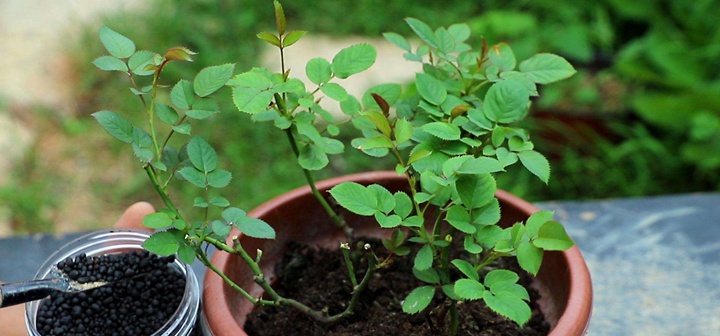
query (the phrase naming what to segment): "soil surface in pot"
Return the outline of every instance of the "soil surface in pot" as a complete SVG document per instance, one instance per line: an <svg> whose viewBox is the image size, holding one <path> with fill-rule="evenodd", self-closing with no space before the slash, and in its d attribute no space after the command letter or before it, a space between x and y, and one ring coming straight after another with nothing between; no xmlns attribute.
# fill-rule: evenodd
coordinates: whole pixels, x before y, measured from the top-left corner
<svg viewBox="0 0 720 336"><path fill-rule="evenodd" d="M256 308L248 317L245 329L250 336L311 335L347 336L356 335L422 335L435 336L442 335L438 315L439 309L428 309L413 316L402 312L401 303L410 291L422 284L412 273L413 258L395 257L392 266L377 270L364 292L353 315L337 324L329 325L321 324L292 308L264 306ZM295 299L316 309L327 308L331 315L343 311L351 295L351 285L342 255L339 251L319 250L295 243L291 243L281 262L276 266L277 282L274 286L280 295ZM504 259L494 266L515 270L521 277L520 283L529 290L533 315L530 322L521 328L511 321L499 316L480 301L469 301L459 305L460 327L458 335L528 335L547 335L549 328L536 304L539 294L529 286L533 279L519 268L515 260ZM368 239L379 257L386 253L380 242ZM366 264L364 257L354 263L357 270ZM438 294L430 307L435 307L442 302ZM360 273L358 281L363 279Z"/></svg>
<svg viewBox="0 0 720 336"><path fill-rule="evenodd" d="M175 257L161 257L145 252L129 252L97 256L87 256L83 254L58 263L56 267L70 278L81 283L100 281L118 281L105 286L78 293L55 293L41 303L37 316L37 330L43 335L86 336L108 335L119 336L151 335L166 323L177 309L184 294L186 282L185 276L171 266Z"/></svg>

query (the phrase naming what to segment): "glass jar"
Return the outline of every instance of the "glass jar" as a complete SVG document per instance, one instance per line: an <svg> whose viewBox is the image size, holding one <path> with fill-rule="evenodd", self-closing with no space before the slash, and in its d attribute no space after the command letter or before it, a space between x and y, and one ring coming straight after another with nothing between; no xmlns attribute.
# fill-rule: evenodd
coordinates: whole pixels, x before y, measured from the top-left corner
<svg viewBox="0 0 720 336"><path fill-rule="evenodd" d="M64 260L84 253L88 256L92 256L143 250L141 245L149 236L148 232L137 230L124 230L108 230L93 232L75 239L58 250L46 260L35 275L35 279L42 279L50 276L53 266ZM194 271L187 265L176 259L172 266L174 267L186 277L186 283L184 295L177 310L160 329L150 336L188 336L193 332L199 311L200 293L198 281ZM26 324L29 336L41 336L36 327L36 317L41 301L34 301L26 304Z"/></svg>

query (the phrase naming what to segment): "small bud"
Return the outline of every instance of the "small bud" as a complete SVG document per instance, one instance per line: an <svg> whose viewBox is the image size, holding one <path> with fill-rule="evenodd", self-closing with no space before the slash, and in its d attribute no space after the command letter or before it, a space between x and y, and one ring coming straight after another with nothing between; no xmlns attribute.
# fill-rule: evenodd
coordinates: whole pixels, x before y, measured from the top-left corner
<svg viewBox="0 0 720 336"><path fill-rule="evenodd" d="M446 235L445 240L445 241L449 242L452 242L452 236L450 235Z"/></svg>
<svg viewBox="0 0 720 336"><path fill-rule="evenodd" d="M264 252L260 249L258 249L256 250L257 260L260 260L261 256L262 258L263 253Z"/></svg>
<svg viewBox="0 0 720 336"><path fill-rule="evenodd" d="M347 243L341 243L340 246L341 249L350 250L349 244Z"/></svg>
<svg viewBox="0 0 720 336"><path fill-rule="evenodd" d="M371 249L371 245L367 243L364 245L364 249L366 250L370 250Z"/></svg>

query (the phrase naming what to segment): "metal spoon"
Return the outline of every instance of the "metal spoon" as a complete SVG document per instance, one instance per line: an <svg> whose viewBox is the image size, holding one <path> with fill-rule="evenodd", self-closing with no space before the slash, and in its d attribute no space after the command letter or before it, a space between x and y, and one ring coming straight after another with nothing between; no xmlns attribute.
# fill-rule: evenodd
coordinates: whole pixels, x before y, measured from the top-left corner
<svg viewBox="0 0 720 336"><path fill-rule="evenodd" d="M0 284L0 308L2 308L45 298L54 292L76 293L104 286L113 282L100 281L85 283L80 283L70 279L63 273L58 270L52 272L55 277L51 278L3 284Z"/></svg>

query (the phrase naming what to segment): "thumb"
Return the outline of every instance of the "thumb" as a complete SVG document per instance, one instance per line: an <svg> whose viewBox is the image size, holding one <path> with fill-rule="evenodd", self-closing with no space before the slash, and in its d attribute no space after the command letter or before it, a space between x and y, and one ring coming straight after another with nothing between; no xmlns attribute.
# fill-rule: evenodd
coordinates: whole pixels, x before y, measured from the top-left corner
<svg viewBox="0 0 720 336"><path fill-rule="evenodd" d="M114 228L126 228L133 229L150 230L141 224L144 218L144 217L155 212L155 208L150 203L146 202L138 202L133 204L123 213L114 226Z"/></svg>

